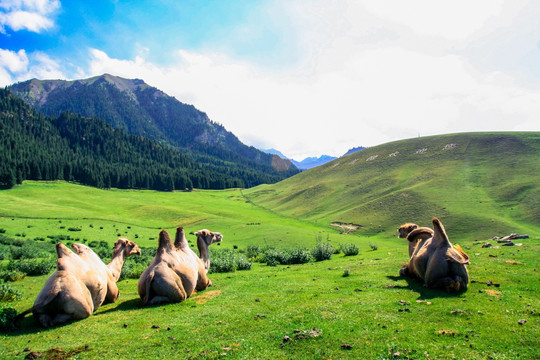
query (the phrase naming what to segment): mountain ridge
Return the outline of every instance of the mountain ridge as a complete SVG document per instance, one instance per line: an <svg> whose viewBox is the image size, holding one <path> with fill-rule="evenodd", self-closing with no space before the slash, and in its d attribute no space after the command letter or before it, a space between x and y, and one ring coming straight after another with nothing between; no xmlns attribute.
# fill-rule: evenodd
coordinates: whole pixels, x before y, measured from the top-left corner
<svg viewBox="0 0 540 360"><path fill-rule="evenodd" d="M184 103L158 89L147 84L142 79L127 79L107 74L86 79L74 80L42 80L34 79L12 85L7 88L35 109L47 115L58 116L63 112L67 111L87 117L103 119L114 127L135 135L143 136L149 139L169 144L192 156L199 163L206 164L218 161L226 165L241 168L247 168L251 171L263 173L274 178L273 182L281 180L298 172L292 162L276 161L272 156L243 143L232 133L228 131L221 125L209 119L207 114L197 109L192 105ZM246 187L252 186L261 182L256 179L245 179Z"/></svg>

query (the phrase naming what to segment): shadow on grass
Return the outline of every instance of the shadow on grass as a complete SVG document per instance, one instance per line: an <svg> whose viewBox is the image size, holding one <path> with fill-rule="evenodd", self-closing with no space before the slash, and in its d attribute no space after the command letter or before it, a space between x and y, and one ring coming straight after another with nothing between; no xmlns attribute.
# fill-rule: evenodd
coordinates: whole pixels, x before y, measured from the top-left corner
<svg viewBox="0 0 540 360"><path fill-rule="evenodd" d="M141 303L141 299L137 297L132 299L121 302L118 302L117 306L112 307L103 311L96 313L92 316L100 317L99 316L113 312L120 311L124 311L137 310L142 308Z"/></svg>
<svg viewBox="0 0 540 360"><path fill-rule="evenodd" d="M400 276L387 276L387 278L395 282L403 280L407 281L407 286L398 285L389 287L390 288L405 289L409 289L418 293L419 295L418 300L423 300L437 298L445 298L456 297L460 296L464 292L452 293L448 293L442 290L430 289L423 286L421 280Z"/></svg>

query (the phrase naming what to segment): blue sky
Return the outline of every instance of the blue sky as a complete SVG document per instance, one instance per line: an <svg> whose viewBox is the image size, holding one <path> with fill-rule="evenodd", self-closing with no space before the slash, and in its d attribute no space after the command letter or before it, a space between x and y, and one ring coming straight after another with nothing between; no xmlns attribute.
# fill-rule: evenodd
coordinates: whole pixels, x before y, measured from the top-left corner
<svg viewBox="0 0 540 360"><path fill-rule="evenodd" d="M32 78L49 79L78 79L107 73L128 78L139 78L184 102L193 104L240 137L243 142L262 148L275 148L296 159L324 154L338 156L355 146L371 146L394 140L418 136L467 131L540 131L540 5L537 1L519 0L436 1L426 0L286 0L212 1L201 0L155 1L0 0L0 87Z"/></svg>

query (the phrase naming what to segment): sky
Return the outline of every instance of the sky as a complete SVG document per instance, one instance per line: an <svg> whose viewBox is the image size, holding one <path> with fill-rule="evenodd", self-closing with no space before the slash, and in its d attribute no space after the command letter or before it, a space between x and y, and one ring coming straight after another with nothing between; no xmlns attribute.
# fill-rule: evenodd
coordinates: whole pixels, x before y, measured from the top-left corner
<svg viewBox="0 0 540 360"><path fill-rule="evenodd" d="M540 2L532 0L237 0L154 0L150 1L94 0L0 0L0 87L34 78L75 80L107 73L127 78L138 78L185 103L192 104L239 137L243 143L262 149L273 148L296 160L323 155L341 156L352 147L377 145L404 138L470 131L540 131Z"/></svg>

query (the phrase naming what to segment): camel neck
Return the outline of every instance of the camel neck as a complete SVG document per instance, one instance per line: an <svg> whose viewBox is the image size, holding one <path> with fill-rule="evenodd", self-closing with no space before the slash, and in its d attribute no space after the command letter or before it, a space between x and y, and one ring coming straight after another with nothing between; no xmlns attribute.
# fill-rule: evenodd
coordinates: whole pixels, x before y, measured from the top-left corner
<svg viewBox="0 0 540 360"><path fill-rule="evenodd" d="M121 270L125 260L124 251L122 251L118 254L113 255L113 259L111 261L107 266L111 273L115 281L118 281L119 278L121 273Z"/></svg>
<svg viewBox="0 0 540 360"><path fill-rule="evenodd" d="M208 270L210 257L209 258L208 246L206 242L201 238L203 237L198 237L197 240L197 245L199 252L199 256L203 262L205 266L205 269Z"/></svg>

